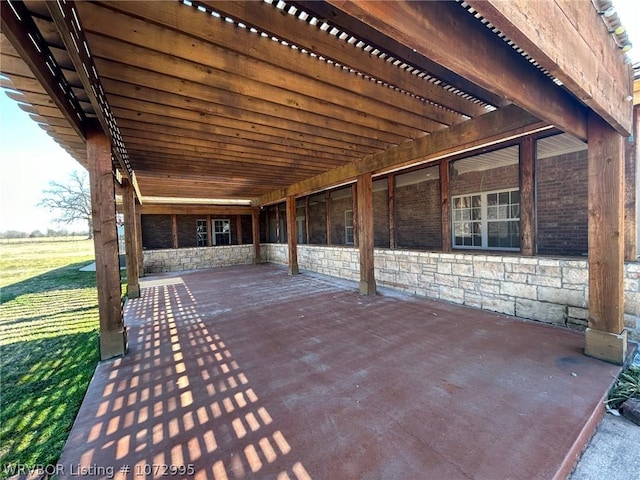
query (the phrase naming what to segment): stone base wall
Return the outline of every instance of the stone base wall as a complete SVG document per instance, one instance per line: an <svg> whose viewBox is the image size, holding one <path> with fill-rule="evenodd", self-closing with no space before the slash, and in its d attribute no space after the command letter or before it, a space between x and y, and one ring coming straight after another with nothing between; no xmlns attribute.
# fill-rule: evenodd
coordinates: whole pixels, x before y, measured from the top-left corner
<svg viewBox="0 0 640 480"><path fill-rule="evenodd" d="M283 265L289 265L288 252L288 244L268 243L266 244L260 244L260 255L262 263L271 263Z"/></svg>
<svg viewBox="0 0 640 480"><path fill-rule="evenodd" d="M173 249L147 250L143 251L145 273L157 273L211 268L225 266L245 264L252 264L254 252L252 243L244 245L238 245Z"/></svg>

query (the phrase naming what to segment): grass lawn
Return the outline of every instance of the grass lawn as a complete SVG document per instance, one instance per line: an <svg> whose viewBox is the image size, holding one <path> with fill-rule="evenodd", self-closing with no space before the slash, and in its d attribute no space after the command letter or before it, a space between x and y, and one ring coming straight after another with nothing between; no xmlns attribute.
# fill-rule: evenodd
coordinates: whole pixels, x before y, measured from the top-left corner
<svg viewBox="0 0 640 480"><path fill-rule="evenodd" d="M0 479L10 476L10 465L21 465L27 468L56 463L82 401L98 360L98 314L95 272L79 272L79 268L94 260L93 244L91 240L53 241L49 238L36 241L6 241L0 244Z"/></svg>

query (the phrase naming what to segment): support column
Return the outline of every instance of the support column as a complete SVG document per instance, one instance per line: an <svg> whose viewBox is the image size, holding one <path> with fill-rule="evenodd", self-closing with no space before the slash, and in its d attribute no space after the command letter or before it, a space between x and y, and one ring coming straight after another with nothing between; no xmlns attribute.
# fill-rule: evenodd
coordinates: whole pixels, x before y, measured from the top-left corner
<svg viewBox="0 0 640 480"><path fill-rule="evenodd" d="M241 215L236 215L236 228L237 234L236 232L237 238L237 242L238 246L243 244L242 234L243 236L242 227L242 219Z"/></svg>
<svg viewBox="0 0 640 480"><path fill-rule="evenodd" d="M138 251L136 243L137 234L136 223L136 206L135 193L133 187L126 177L123 181L123 199L124 221L126 257L127 285L127 298L137 298L140 296L139 275L138 265L139 267Z"/></svg>
<svg viewBox="0 0 640 480"><path fill-rule="evenodd" d="M173 249L177 249L179 244L178 243L178 232L177 221L177 217L176 213L171 215L172 229L172 247Z"/></svg>
<svg viewBox="0 0 640 480"><path fill-rule="evenodd" d="M372 179L371 172L358 176L357 183L358 216L357 216L359 239L360 269L360 293L364 295L376 295L376 286L374 266L374 233Z"/></svg>
<svg viewBox="0 0 640 480"><path fill-rule="evenodd" d="M354 228L354 246L357 247L359 246L358 217L358 212L357 189L357 183L352 183L352 206L353 216L352 221Z"/></svg>
<svg viewBox="0 0 640 480"><path fill-rule="evenodd" d="M288 248L288 258L289 262L288 271L289 275L296 275L299 273L299 269L297 255L297 244L296 221L296 200L294 196L289 196L286 200L286 212Z"/></svg>
<svg viewBox="0 0 640 480"><path fill-rule="evenodd" d="M141 214L137 207L140 203L136 203L136 213L135 217L136 227L136 245L138 264L138 271L139 277L144 277L144 257L142 237Z"/></svg>
<svg viewBox="0 0 640 480"><path fill-rule="evenodd" d="M388 174L388 213L389 231L389 235L390 241L389 246L392 250L396 248L396 220L395 193L396 187L395 189L396 179L395 174Z"/></svg>
<svg viewBox="0 0 640 480"><path fill-rule="evenodd" d="M452 252L451 214L450 205L450 165L448 161L444 159L441 159L439 165L439 182L440 190L441 212L441 247L443 252Z"/></svg>
<svg viewBox="0 0 640 480"><path fill-rule="evenodd" d="M96 268L100 330L100 359L104 360L124 355L127 349L126 330L124 326L121 298L121 289L118 244L115 216L116 211L110 142L97 123L87 129L87 161L89 169Z"/></svg>
<svg viewBox="0 0 640 480"><path fill-rule="evenodd" d="M585 354L594 357L621 365L625 360L627 349L627 336L623 322L624 308L623 287L624 265L623 257L624 251L624 141L621 135L594 113L590 111L588 121L588 262L589 270L588 327L585 333Z"/></svg>
<svg viewBox="0 0 640 480"><path fill-rule="evenodd" d="M536 229L535 196L535 140L531 137L525 137L520 144L519 172L520 184L520 250L522 255L533 256L536 254Z"/></svg>
<svg viewBox="0 0 640 480"><path fill-rule="evenodd" d="M259 209L255 209L252 214L252 231L254 250L254 264L261 264L260 249L260 213Z"/></svg>
<svg viewBox="0 0 640 480"><path fill-rule="evenodd" d="M331 216L330 205L331 207L331 195L330 191L325 191L325 218L326 240L326 244L331 246L332 242Z"/></svg>
<svg viewBox="0 0 640 480"><path fill-rule="evenodd" d="M640 135L640 104L634 106L633 111L633 136L625 141L625 254L625 261L632 262L636 261L640 255L640 242L638 224L640 217L638 210L640 207L640 186L638 172L638 162L640 158L640 142L638 138Z"/></svg>

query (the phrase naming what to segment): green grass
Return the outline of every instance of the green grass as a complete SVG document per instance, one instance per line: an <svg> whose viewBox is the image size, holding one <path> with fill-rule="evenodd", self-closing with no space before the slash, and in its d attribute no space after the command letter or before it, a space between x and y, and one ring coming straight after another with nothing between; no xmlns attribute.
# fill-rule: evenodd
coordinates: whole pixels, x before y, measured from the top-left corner
<svg viewBox="0 0 640 480"><path fill-rule="evenodd" d="M6 467L13 464L29 466L55 464L63 447L98 361L98 314L95 272L80 272L78 268L89 263L94 259L92 240L55 241L42 239L37 242L1 242L0 252L0 479L9 477Z"/></svg>

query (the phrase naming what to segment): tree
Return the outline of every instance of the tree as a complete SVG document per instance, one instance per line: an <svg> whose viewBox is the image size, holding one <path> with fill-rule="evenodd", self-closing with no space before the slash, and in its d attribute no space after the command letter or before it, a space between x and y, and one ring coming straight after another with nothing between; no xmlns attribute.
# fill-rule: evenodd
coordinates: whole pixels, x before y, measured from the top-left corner
<svg viewBox="0 0 640 480"><path fill-rule="evenodd" d="M91 198L89 186L86 172L81 172L75 171L70 175L68 184L64 184L53 181L49 182L50 189L43 190L44 196L38 205L49 209L49 211L58 211L59 217L55 219L56 222L69 224L78 221L83 221L87 222L89 234L89 238L93 238Z"/></svg>

